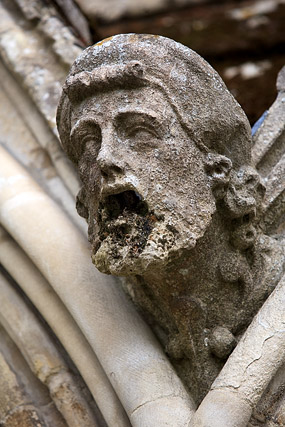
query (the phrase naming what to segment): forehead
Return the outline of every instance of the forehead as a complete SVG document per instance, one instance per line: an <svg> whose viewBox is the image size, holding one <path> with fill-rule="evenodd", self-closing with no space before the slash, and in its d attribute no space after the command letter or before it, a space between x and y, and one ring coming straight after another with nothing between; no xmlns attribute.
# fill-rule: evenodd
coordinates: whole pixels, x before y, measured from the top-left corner
<svg viewBox="0 0 285 427"><path fill-rule="evenodd" d="M160 121L164 121L176 116L170 104L163 94L158 89L146 87L142 88L134 89L118 89L99 92L83 101L80 104L73 108L72 115L72 123L73 125L83 117L93 117L97 120L112 120L119 114L127 112L140 113L153 117Z"/></svg>

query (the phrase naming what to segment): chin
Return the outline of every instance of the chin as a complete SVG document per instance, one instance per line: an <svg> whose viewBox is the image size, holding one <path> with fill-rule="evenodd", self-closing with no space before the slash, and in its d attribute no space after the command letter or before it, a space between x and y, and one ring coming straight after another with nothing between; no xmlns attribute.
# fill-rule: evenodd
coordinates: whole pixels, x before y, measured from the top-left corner
<svg viewBox="0 0 285 427"><path fill-rule="evenodd" d="M147 237L142 239L142 233L140 228L129 231L128 236L136 236L136 238L129 238L127 243L124 237L118 238L118 233L111 233L98 245L96 241L92 245L92 261L98 269L103 273L118 276L129 276L138 275L142 276L150 272L158 274L164 271L168 264L172 263L180 257L186 251L194 247L196 243L195 239L184 239L179 236L173 227L169 228L162 220L152 228Z"/></svg>
<svg viewBox="0 0 285 427"><path fill-rule="evenodd" d="M155 270L157 271L166 266L170 258L169 251L162 251L155 247L155 245L146 245L145 249L139 253L134 253L132 249L127 246L119 248L115 245L107 238L96 252L92 254L92 261L101 273L116 275L114 276L122 276L143 275L147 272Z"/></svg>

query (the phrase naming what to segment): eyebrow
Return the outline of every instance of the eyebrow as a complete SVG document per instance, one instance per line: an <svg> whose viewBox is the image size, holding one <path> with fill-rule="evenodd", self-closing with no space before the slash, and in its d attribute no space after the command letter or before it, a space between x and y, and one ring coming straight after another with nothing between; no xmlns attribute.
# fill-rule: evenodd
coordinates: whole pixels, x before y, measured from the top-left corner
<svg viewBox="0 0 285 427"><path fill-rule="evenodd" d="M120 121L130 119L130 121L133 119L138 119L142 120L146 122L146 124L150 124L156 128L158 129L162 129L162 131L165 127L165 119L159 120L157 116L157 115L152 112L148 113L144 112L140 112L135 110L129 110L125 111L119 111L117 115L115 117L115 121L117 125L120 124Z"/></svg>
<svg viewBox="0 0 285 427"><path fill-rule="evenodd" d="M143 112L135 110L123 110L125 111L120 111L114 116L115 125L118 126L122 120L137 118L146 121L146 125L149 124L162 132L166 130L166 120L164 117L159 119L154 111L147 112ZM70 138L73 138L77 133L81 131L82 127L88 126L93 127L100 127L100 125L94 116L88 116L90 117L85 117L78 119L72 128L70 134Z"/></svg>
<svg viewBox="0 0 285 427"><path fill-rule="evenodd" d="M84 126L95 127L100 128L100 126L96 120L94 118L90 117L78 119L76 122L72 127L70 133L70 138L73 138L76 134L76 133L80 132L82 127Z"/></svg>

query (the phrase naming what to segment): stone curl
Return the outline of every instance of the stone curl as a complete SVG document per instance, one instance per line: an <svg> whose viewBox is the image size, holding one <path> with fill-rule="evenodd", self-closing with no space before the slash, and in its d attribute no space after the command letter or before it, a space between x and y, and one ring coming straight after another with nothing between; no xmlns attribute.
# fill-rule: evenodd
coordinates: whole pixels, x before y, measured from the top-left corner
<svg viewBox="0 0 285 427"><path fill-rule="evenodd" d="M237 170L233 169L231 160L224 156L218 155L214 153L208 153L205 160L205 169L210 179L211 187L217 203L225 219L228 220L230 232L230 242L236 249L245 250L252 246L255 242L257 233L256 229L257 217L257 212L260 214L263 197L265 192L265 188L261 182L261 178L257 171L252 167L246 165L242 166Z"/></svg>
<svg viewBox="0 0 285 427"><path fill-rule="evenodd" d="M257 234L256 226L257 224L257 214L260 213L263 198L265 192L265 188L257 171L253 168L249 166L243 166L237 171L231 171L229 182L224 199L225 211L227 215L231 220L231 233L230 240L232 245L238 249L245 250L253 246L255 242Z"/></svg>

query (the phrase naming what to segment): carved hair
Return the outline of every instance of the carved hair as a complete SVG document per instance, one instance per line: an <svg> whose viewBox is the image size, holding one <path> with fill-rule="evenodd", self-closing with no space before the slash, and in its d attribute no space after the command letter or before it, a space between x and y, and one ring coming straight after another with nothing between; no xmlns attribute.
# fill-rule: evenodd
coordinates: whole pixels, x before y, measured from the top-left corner
<svg viewBox="0 0 285 427"><path fill-rule="evenodd" d="M212 190L220 209L227 220L230 219L229 227L230 231L230 240L233 246L241 250L247 249L254 244L256 237L256 229L255 227L257 211L260 211L265 190L258 172L252 167L245 165L236 170L233 169L231 161L227 157L211 153L205 157L205 170L211 181Z"/></svg>
<svg viewBox="0 0 285 427"><path fill-rule="evenodd" d="M70 126L72 110L72 105L91 95L96 95L96 91L122 87L126 88L139 87L144 84L157 88L162 91L176 112L179 121L189 135L189 140L197 145L202 151L215 152L231 159L233 166L237 168L250 162L251 141L250 126L244 113L239 105L228 91L219 75L197 54L190 49L172 40L159 36L128 34L123 34L111 38L85 50L75 62L72 67L63 92L57 114L58 127L63 147L67 152L70 144Z"/></svg>
<svg viewBox="0 0 285 427"><path fill-rule="evenodd" d="M230 239L233 246L241 250L245 250L254 245L256 238L256 220L257 212L260 212L265 190L260 177L256 170L249 166L243 166L237 171L232 171L224 199L224 204L226 209L226 213L231 219L231 235Z"/></svg>

